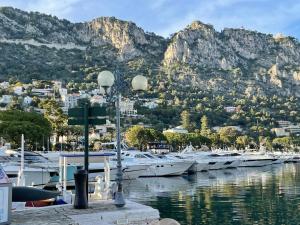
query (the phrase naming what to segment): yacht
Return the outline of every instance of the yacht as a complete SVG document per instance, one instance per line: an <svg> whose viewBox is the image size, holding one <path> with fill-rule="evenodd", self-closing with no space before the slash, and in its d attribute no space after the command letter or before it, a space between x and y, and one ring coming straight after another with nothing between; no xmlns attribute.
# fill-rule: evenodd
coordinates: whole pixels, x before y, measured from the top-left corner
<svg viewBox="0 0 300 225"><path fill-rule="evenodd" d="M273 156L262 153L245 153L242 155L236 157L238 157L242 160L241 161L240 167L258 167L270 165L279 162L277 158Z"/></svg>
<svg viewBox="0 0 300 225"><path fill-rule="evenodd" d="M235 168L239 166L240 164L240 160L241 159L232 157L236 154L232 153L226 153L228 152L220 153L215 153L208 151L197 151L192 147L194 146L189 145L180 153L175 156L177 157L181 157L181 158L194 160L195 162L188 172L192 173L202 171L214 170L231 168Z"/></svg>
<svg viewBox="0 0 300 225"><path fill-rule="evenodd" d="M106 153L110 155L108 158L108 165L102 162L95 162L89 163L89 181L91 182L95 181L97 177L105 177L105 169L109 169L110 175L109 180L113 181L117 179L117 171L118 173L117 164L117 160L114 153ZM146 172L149 166L148 164L135 164L127 162L122 161L122 165L123 179L126 180L131 180L135 179L139 177ZM66 166L67 182L67 186L74 186L74 173L78 170L83 168L82 164L78 163L70 163ZM59 181L59 176L58 174L52 177L48 184L45 186L48 188L54 188ZM80 155L79 153L75 154L70 153L67 155L71 155L75 156ZM90 159L91 161L94 155L90 155Z"/></svg>
<svg viewBox="0 0 300 225"><path fill-rule="evenodd" d="M46 165L48 164L48 160L40 155L33 152L24 151L24 167L23 171L24 179L25 183L22 185L29 186L37 186L41 187L49 182L50 178L56 174L57 174L57 169L53 168L50 168ZM1 165L4 170L14 185L17 185L17 182L21 168L21 151L9 150L5 148L0 150L0 159Z"/></svg>
<svg viewBox="0 0 300 225"><path fill-rule="evenodd" d="M145 177L168 176L178 176L183 174L188 171L188 169L192 166L194 162L192 161L188 161L180 159L160 158L148 152L144 152L138 151L132 150L134 151L123 151L122 153L122 157L124 162L130 162L134 164L142 165L146 164L150 167L140 176Z"/></svg>
<svg viewBox="0 0 300 225"><path fill-rule="evenodd" d="M26 165L23 170L25 181L25 186L34 186L41 187L48 183L50 181L51 177L57 174L57 171L52 169L45 168L41 168L33 167ZM19 174L20 168L20 164L16 164L9 163L5 164L1 164L2 167L14 185L17 185L17 182Z"/></svg>

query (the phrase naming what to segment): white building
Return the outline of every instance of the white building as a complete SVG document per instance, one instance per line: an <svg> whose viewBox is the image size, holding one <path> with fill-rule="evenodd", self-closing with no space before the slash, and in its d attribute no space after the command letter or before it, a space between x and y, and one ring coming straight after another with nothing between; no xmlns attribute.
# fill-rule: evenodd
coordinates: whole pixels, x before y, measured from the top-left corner
<svg viewBox="0 0 300 225"><path fill-rule="evenodd" d="M280 128L281 127L287 127L292 125L293 124L289 121L280 120L278 121L277 122Z"/></svg>
<svg viewBox="0 0 300 225"><path fill-rule="evenodd" d="M79 94L68 94L63 96L62 95L62 100L64 104L64 106L66 109L67 111L67 109L76 107L78 105L78 101L80 97Z"/></svg>
<svg viewBox="0 0 300 225"><path fill-rule="evenodd" d="M237 108L232 106L226 106L228 107L224 107L224 110L229 113L232 113L237 111Z"/></svg>
<svg viewBox="0 0 300 225"><path fill-rule="evenodd" d="M158 107L158 103L152 101L150 102L145 102L143 105L143 106L148 108L149 109L153 109Z"/></svg>
<svg viewBox="0 0 300 225"><path fill-rule="evenodd" d="M277 137L282 137L291 135L288 133L290 132L288 132L283 128L273 128L271 131L275 133Z"/></svg>
<svg viewBox="0 0 300 225"><path fill-rule="evenodd" d="M49 97L53 96L53 90L52 88L48 88L42 89L33 88L31 91L33 95L43 97Z"/></svg>
<svg viewBox="0 0 300 225"><path fill-rule="evenodd" d="M68 92L67 88L59 88L58 91L59 89L59 93L61 97L62 99L62 97L67 95L68 93Z"/></svg>
<svg viewBox="0 0 300 225"><path fill-rule="evenodd" d="M13 88L15 94L18 95L22 95L23 93L23 87L21 86L17 86Z"/></svg>
<svg viewBox="0 0 300 225"><path fill-rule="evenodd" d="M5 89L9 88L10 84L9 86L9 82L3 81L5 82L1 82L0 84L0 88Z"/></svg>
<svg viewBox="0 0 300 225"><path fill-rule="evenodd" d="M8 104L11 103L12 99L12 95L3 95L1 99L0 98L0 103L4 104Z"/></svg>
<svg viewBox="0 0 300 225"><path fill-rule="evenodd" d="M32 103L32 98L28 96L26 96L25 98L24 96L23 103L23 104L28 106L29 105Z"/></svg>
<svg viewBox="0 0 300 225"><path fill-rule="evenodd" d="M300 134L300 125L289 125L291 126L277 128L273 128L271 131L275 132L276 136L279 137L295 135Z"/></svg>
<svg viewBox="0 0 300 225"><path fill-rule="evenodd" d="M126 99L128 100L124 100L120 101L120 113L124 115L133 116L137 115L137 110L134 109L134 103L136 102Z"/></svg>
<svg viewBox="0 0 300 225"><path fill-rule="evenodd" d="M181 126L176 126L178 127L173 128L163 131L164 135L166 133L174 133L187 134L188 132L189 131Z"/></svg>
<svg viewBox="0 0 300 225"><path fill-rule="evenodd" d="M97 104L104 105L102 104L106 103L106 98L100 95L95 95L91 97L90 100L91 104Z"/></svg>

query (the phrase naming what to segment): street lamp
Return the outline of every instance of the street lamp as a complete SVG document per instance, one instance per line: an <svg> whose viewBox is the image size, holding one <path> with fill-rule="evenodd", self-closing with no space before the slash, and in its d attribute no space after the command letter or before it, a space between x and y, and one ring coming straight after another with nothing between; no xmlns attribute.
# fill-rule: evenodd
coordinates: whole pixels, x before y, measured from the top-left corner
<svg viewBox="0 0 300 225"><path fill-rule="evenodd" d="M106 94L109 92L114 83L115 83L116 105L116 121L117 143L117 191L115 197L115 205L118 207L122 207L126 204L124 199L122 183L123 177L121 158L121 145L120 122L120 100L121 96L120 91L121 83L120 79L120 75L117 71L114 76L110 71L103 71L99 73L98 78L98 82L100 89L101 87L105 90ZM139 75L135 77L134 77L132 81L132 87L134 91L139 91L146 90L148 85L147 82L147 78L143 76Z"/></svg>

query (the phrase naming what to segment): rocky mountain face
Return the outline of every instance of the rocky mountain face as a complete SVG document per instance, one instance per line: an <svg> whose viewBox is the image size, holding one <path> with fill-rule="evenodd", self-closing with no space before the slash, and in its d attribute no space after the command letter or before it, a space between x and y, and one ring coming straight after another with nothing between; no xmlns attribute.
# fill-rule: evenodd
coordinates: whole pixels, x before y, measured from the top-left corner
<svg viewBox="0 0 300 225"><path fill-rule="evenodd" d="M174 79L176 85L192 85L202 89L206 89L222 93L232 89L246 95L267 95L275 94L300 96L300 44L298 40L280 35L273 36L243 29L225 29L219 33L212 26L197 21L175 34L169 40L152 33L148 33L131 22L122 21L112 17L101 17L85 23L73 23L50 16L38 13L28 13L14 8L2 7L0 11L0 79L5 80L12 76L22 80L39 79L50 79L81 80L87 76L92 77L100 70L117 68L129 77L140 73L150 76L152 80Z"/></svg>

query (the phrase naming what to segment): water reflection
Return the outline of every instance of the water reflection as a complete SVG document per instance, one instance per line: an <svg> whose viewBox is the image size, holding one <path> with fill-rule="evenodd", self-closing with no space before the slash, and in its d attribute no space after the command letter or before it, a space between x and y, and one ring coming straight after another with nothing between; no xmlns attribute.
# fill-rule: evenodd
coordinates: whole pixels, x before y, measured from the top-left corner
<svg viewBox="0 0 300 225"><path fill-rule="evenodd" d="M279 224L300 224L300 215L298 215L300 203L300 165L294 164L287 164L283 165L275 165L257 168L243 168L211 171L190 176L161 178L142 178L132 181L126 181L124 185L127 198L145 203L160 210L161 217L171 217L181 222L181 224L195 225L206 224Z"/></svg>

